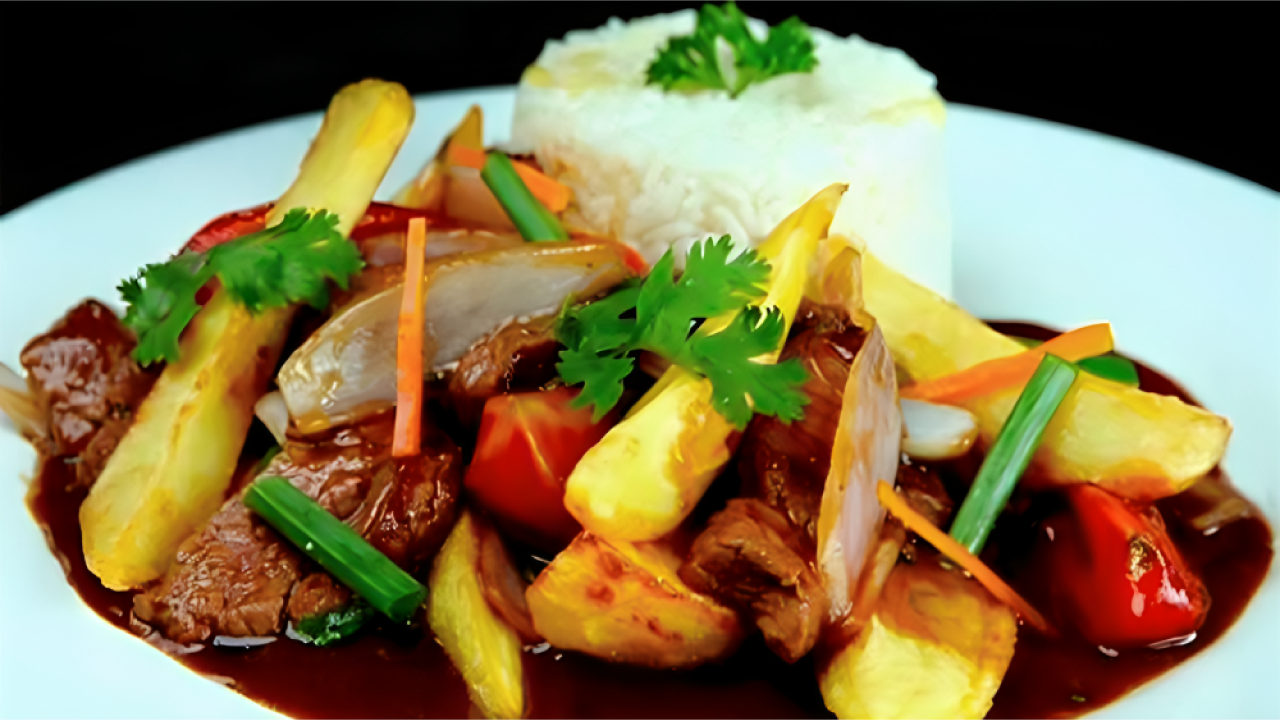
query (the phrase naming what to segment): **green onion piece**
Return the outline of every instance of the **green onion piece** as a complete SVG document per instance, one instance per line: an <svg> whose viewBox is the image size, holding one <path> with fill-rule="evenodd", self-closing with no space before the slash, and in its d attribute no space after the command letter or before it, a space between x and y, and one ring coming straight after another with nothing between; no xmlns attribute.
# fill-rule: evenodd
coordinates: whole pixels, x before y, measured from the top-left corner
<svg viewBox="0 0 1280 720"><path fill-rule="evenodd" d="M1140 380L1136 366L1132 361L1113 353L1101 355L1084 359L1075 364L1082 370L1098 377L1133 387L1140 386ZM1043 341L1014 336L1008 336L1028 348L1038 347Z"/></svg>
<svg viewBox="0 0 1280 720"><path fill-rule="evenodd" d="M282 477L273 476L261 478L251 485L244 497L243 503L336 578L364 599L377 610L398 623L408 623L426 598L427 589L365 540L360 535Z"/></svg>
<svg viewBox="0 0 1280 720"><path fill-rule="evenodd" d="M526 241L568 241L569 236L554 215L537 200L519 176L511 160L503 153L489 153L480 175Z"/></svg>
<svg viewBox="0 0 1280 720"><path fill-rule="evenodd" d="M1133 387L1137 387L1141 384L1137 369L1134 363L1126 358L1108 352L1107 354L1084 359L1077 363L1079 368L1096 376Z"/></svg>
<svg viewBox="0 0 1280 720"><path fill-rule="evenodd" d="M1024 389L983 462L951 528L950 535L976 556L980 553L1000 513L1004 509L1015 486L1027 468L1048 424L1078 375L1078 368L1056 356L1047 354Z"/></svg>

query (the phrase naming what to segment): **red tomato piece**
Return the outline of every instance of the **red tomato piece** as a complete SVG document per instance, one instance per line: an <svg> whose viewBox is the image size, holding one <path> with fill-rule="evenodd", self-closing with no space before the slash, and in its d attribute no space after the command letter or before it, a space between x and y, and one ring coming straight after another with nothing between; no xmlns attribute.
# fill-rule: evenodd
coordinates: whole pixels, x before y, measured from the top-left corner
<svg viewBox="0 0 1280 720"><path fill-rule="evenodd" d="M227 213L212 220L203 227L187 242L185 249L202 252L215 246L265 228L266 218L275 203L267 203L253 208ZM386 203L372 202L350 234L350 239L358 243L370 238L395 232L406 233L409 220L416 217L434 218L430 212Z"/></svg>
<svg viewBox="0 0 1280 720"><path fill-rule="evenodd" d="M1051 600L1062 619L1072 621L1090 643L1110 648L1174 645L1191 639L1204 621L1211 600L1203 583L1189 568L1169 536L1157 508L1143 507L1091 485L1078 485L1067 490L1071 510L1045 522L1046 553L1040 556L1056 587Z"/></svg>
<svg viewBox="0 0 1280 720"><path fill-rule="evenodd" d="M564 507L565 483L581 457L604 436L613 423L612 415L593 424L591 408L575 409L568 406L579 392L568 387L548 391L500 395L489 399L485 404L475 453L465 479L466 490L491 515L498 526L512 537L549 552L557 552L568 544L582 528Z"/></svg>
<svg viewBox="0 0 1280 720"><path fill-rule="evenodd" d="M196 252L203 252L215 246L254 232L264 229L267 215L274 203L267 203L253 208L227 213L212 220L205 225L189 240L184 249Z"/></svg>

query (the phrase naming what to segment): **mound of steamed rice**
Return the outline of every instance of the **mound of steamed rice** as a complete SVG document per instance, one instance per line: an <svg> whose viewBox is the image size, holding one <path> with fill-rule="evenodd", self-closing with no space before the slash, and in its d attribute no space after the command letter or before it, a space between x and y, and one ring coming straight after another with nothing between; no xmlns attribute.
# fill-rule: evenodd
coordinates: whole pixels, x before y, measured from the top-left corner
<svg viewBox="0 0 1280 720"><path fill-rule="evenodd" d="M734 100L721 90L683 94L645 85L647 65L671 36L691 33L697 19L693 10L625 22L615 19L595 30L573 32L549 43L519 83L510 150L534 153L545 169L575 191L569 223L591 231L617 234L654 262L673 245L681 258L691 242L728 234L739 244L757 244L784 217L825 186L837 181L850 184L832 231L862 240L884 261L946 296L951 292L951 239L943 144L944 106L935 89L935 79L899 50L879 46L854 36L847 39L813 28L819 65L813 73L784 75L750 87ZM764 25L756 24L757 37L764 37Z"/></svg>

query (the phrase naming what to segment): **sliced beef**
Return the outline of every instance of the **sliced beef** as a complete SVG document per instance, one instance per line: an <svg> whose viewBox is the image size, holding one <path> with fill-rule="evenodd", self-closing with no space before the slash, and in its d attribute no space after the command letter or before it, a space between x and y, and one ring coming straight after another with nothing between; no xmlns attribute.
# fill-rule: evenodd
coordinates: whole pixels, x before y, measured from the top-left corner
<svg viewBox="0 0 1280 720"><path fill-rule="evenodd" d="M555 316L544 316L533 319L508 323L487 338L474 345L459 361L449 381L448 394L458 417L467 425L478 424L485 400L503 393L537 390L556 377L555 364L558 359L558 345L554 336Z"/></svg>
<svg viewBox="0 0 1280 720"><path fill-rule="evenodd" d="M226 503L201 531L187 540L180 548L174 564L159 584L135 596L134 612L138 619L155 626L169 639L182 644L204 641L216 635L237 636L260 636L279 632L281 613L292 588L299 576L302 558L244 506L237 497Z"/></svg>
<svg viewBox="0 0 1280 720"><path fill-rule="evenodd" d="M754 416L741 441L738 467L742 497L712 517L683 564L679 574L692 586L741 611L759 627L771 649L790 663L805 655L816 642L830 604L816 567L817 522L846 382L851 364L865 337L841 310L808 304L802 310L797 331L788 342L780 359L798 358L811 376L803 389L810 400L802 420L788 424L766 416Z"/></svg>
<svg viewBox="0 0 1280 720"><path fill-rule="evenodd" d="M331 579L242 504L243 491L229 500L206 526L184 542L167 574L155 585L135 597L134 614L178 643L200 642L219 635L249 636L279 633L286 608L291 619L343 607L350 599L350 592ZM456 445L424 419L422 454L408 461L390 458L394 416L388 412L316 440L291 439L262 474L282 476L352 527L403 568L413 572L440 547L454 520L460 487L461 455Z"/></svg>
<svg viewBox="0 0 1280 720"><path fill-rule="evenodd" d="M940 476L923 464L903 465L899 467L896 484L911 507L924 516L936 527L945 527L951 516L954 504Z"/></svg>
<svg viewBox="0 0 1280 720"><path fill-rule="evenodd" d="M31 393L48 420L50 446L42 449L49 454L79 456L76 466L77 481L86 484L92 483L133 421L136 409L150 390L159 374L158 369L143 370L130 356L137 342L131 331L126 328L109 308L94 300L86 300L71 310L48 332L31 340L22 351L19 361L26 370Z"/></svg>
<svg viewBox="0 0 1280 720"><path fill-rule="evenodd" d="M803 531L811 543L816 543L816 527L823 489L829 469L831 450L838 424L844 389L853 359L865 339L864 333L854 325L827 320L797 334L785 346L781 359L799 358L810 377L803 389L809 399L803 419L787 424L773 417L759 415L753 418L745 433L740 447L738 471L743 483L742 496L760 498L785 514L792 523Z"/></svg>
<svg viewBox="0 0 1280 720"><path fill-rule="evenodd" d="M762 631L767 644L780 658L792 663L804 656L817 642L830 603L813 562L814 552L800 530L781 513L761 500L738 498L730 501L725 509L714 516L707 528L694 542L687 559L680 569L680 577L694 590L712 596L752 618Z"/></svg>
<svg viewBox="0 0 1280 720"><path fill-rule="evenodd" d="M289 619L295 624L305 618L329 613L344 608L351 601L352 595L351 591L334 580L332 576L322 571L316 571L307 575L295 584L289 597L286 610Z"/></svg>

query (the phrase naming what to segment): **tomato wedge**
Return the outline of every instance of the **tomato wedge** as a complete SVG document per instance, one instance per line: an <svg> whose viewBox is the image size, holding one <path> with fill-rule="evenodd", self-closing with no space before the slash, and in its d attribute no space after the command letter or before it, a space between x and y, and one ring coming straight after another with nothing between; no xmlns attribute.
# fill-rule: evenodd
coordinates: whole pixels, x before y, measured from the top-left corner
<svg viewBox="0 0 1280 720"><path fill-rule="evenodd" d="M565 482L582 456L602 438L616 419L611 415L593 424L591 408L575 409L568 406L578 393L577 389L560 388L548 391L498 395L486 401L474 456L465 478L465 487L474 500L488 512L500 528L510 536L547 552L557 552L567 546L582 528L564 507Z"/></svg>
<svg viewBox="0 0 1280 720"><path fill-rule="evenodd" d="M265 228L266 218L274 203L267 203L256 207L224 214L210 221L187 242L184 248L196 252L203 252L217 245ZM428 211L377 202L372 202L350 234L351 240L358 242L394 232L406 233L410 218L422 217L431 219L433 214Z"/></svg>
<svg viewBox="0 0 1280 720"><path fill-rule="evenodd" d="M1060 616L1071 621L1091 643L1110 648L1177 645L1191 640L1204 621L1211 600L1203 583L1189 568L1168 535L1159 512L1152 506L1141 506L1091 485L1078 485L1066 490L1071 509L1044 522L1046 553L1039 556L1055 585L1052 601Z"/></svg>

